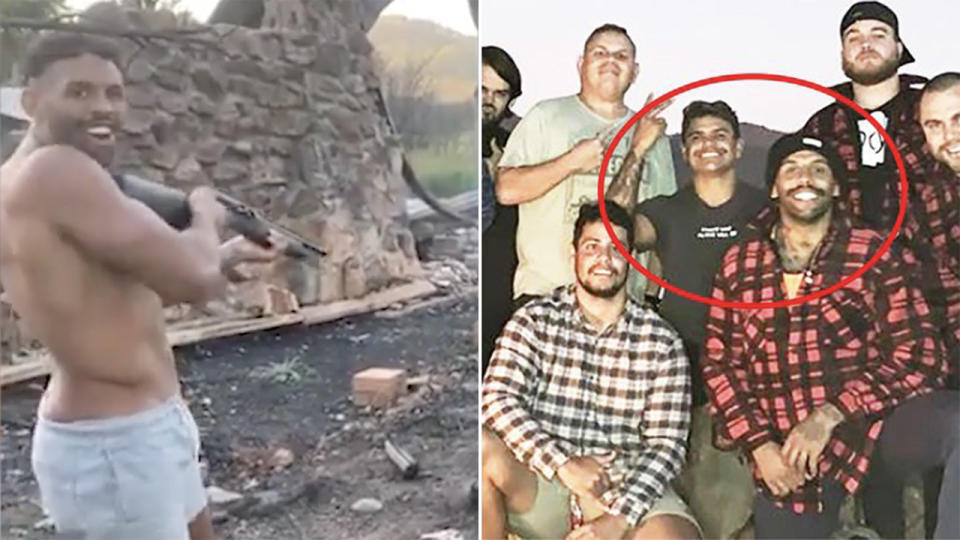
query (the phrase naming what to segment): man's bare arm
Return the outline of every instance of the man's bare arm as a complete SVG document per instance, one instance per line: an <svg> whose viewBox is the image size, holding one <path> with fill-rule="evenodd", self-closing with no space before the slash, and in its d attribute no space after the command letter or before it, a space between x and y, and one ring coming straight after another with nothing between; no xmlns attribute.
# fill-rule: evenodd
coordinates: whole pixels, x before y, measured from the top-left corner
<svg viewBox="0 0 960 540"><path fill-rule="evenodd" d="M655 247L657 239L655 225L643 214L637 211L634 216L634 249L640 252L648 251Z"/></svg>
<svg viewBox="0 0 960 540"><path fill-rule="evenodd" d="M555 158L536 165L513 167L501 167L497 169L496 180L496 195L499 202L504 205L514 205L524 203L539 198L570 175L576 173L586 173L599 167L603 154L603 145L597 137L581 141L567 152Z"/></svg>
<svg viewBox="0 0 960 540"><path fill-rule="evenodd" d="M202 302L220 293L225 289L225 279L221 274L218 253L217 219L209 211L195 215L191 227L183 231L174 230L142 203L126 197L104 169L86 155L73 148L59 145L41 148L29 157L24 166L24 181L17 196L21 205L53 224L84 251L109 266L127 272L158 293L166 302Z"/></svg>

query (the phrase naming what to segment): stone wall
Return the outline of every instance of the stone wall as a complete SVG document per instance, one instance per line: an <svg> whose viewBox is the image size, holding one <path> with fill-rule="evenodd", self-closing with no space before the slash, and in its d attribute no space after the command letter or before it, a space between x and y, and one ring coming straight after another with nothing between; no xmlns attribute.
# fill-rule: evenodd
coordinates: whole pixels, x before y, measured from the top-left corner
<svg viewBox="0 0 960 540"><path fill-rule="evenodd" d="M265 5L264 28L256 29L226 25L185 28L191 32L176 40L119 38L126 54L124 70L130 108L120 139L115 168L185 190L207 184L263 210L267 217L285 225L323 246L330 254L318 269L287 262L264 272L266 279L294 291L303 305L353 297L417 275L420 268L403 212L406 189L401 176L401 148L379 103L379 82L371 60L371 47L364 30L367 14L362 4L346 0L302 3L298 0L272 0ZM173 15L166 11L145 13L100 3L87 10L87 23L165 32L177 29Z"/></svg>

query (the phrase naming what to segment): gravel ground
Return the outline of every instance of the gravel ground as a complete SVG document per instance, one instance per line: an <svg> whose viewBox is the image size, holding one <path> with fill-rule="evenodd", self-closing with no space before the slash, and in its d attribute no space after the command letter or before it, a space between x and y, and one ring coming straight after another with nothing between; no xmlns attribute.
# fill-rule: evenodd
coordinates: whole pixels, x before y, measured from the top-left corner
<svg viewBox="0 0 960 540"><path fill-rule="evenodd" d="M218 534L227 539L293 539L300 538L415 539L424 534L447 529L466 538L477 538L477 370L474 325L477 318L476 294L466 295L392 319L370 314L329 324L244 335L181 348L176 351L184 392L201 429L204 461L208 464L208 483L244 496L242 502L215 508ZM30 437L43 380L4 388L2 403L2 538L53 538L49 531L34 526L43 519L29 463ZM409 376L430 376L388 411L370 411L353 406L349 398L351 375L369 366L406 368ZM382 451L386 436L418 458L421 472L415 479L403 480ZM360 498L375 498L383 505L381 510L363 514L350 508Z"/></svg>

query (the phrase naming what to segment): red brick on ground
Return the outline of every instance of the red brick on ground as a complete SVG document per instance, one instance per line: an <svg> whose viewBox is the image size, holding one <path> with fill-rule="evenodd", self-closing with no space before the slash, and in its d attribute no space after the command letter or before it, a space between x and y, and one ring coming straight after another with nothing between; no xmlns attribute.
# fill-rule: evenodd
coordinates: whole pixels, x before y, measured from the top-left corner
<svg viewBox="0 0 960 540"><path fill-rule="evenodd" d="M354 404L360 406L371 406L375 408L391 407L406 390L406 371L401 369L383 368L369 368L353 375L352 392Z"/></svg>

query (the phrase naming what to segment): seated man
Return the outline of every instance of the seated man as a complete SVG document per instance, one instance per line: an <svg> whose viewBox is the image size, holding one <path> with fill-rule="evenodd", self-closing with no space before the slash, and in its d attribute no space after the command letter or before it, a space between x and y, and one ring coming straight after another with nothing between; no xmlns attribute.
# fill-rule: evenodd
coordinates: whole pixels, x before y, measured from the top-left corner
<svg viewBox="0 0 960 540"><path fill-rule="evenodd" d="M753 507L757 538L828 538L837 527L839 508L845 493L857 492L876 452L905 469L918 471L947 463L940 509L952 504L951 518L942 521L937 537L957 538L956 517L958 412L956 393L940 391L945 377L945 354L937 327L921 291L905 277L901 260L886 252L866 274L834 293L786 308L732 309L711 307L704 350L704 377L720 433L738 444L752 459L759 492ZM714 284L713 298L723 301L770 302L797 297L827 288L863 266L877 252L884 239L878 232L854 226L850 218L833 204L844 168L838 156L821 138L791 134L778 140L770 150L766 177L777 206L761 213L752 225L750 239L728 249Z"/></svg>
<svg viewBox="0 0 960 540"><path fill-rule="evenodd" d="M763 191L750 186L737 176L736 167L744 152L737 115L725 101L694 101L684 108L681 130L681 152L692 173L692 182L672 195L655 197L637 204L638 175L628 170L644 156L644 145L651 137L650 131L658 121L648 114L638 123L631 150L616 178L610 184L608 197L635 215L635 249L641 251L654 250L662 265L664 280L682 289L703 296L709 296L718 265L727 249L739 241L746 226L769 201ZM687 465L677 488L689 504L708 537L729 538L749 521L754 486L749 469L742 463L738 453L721 451L714 447L706 395L700 375L699 360L705 333L708 305L687 299L671 292L665 292L658 311L679 333L692 367L692 431Z"/></svg>
<svg viewBox="0 0 960 540"><path fill-rule="evenodd" d="M697 523L669 486L683 465L690 418L690 386L688 362L679 337L661 317L626 296L627 264L603 226L597 202L582 206L574 226L573 253L576 282L521 307L507 324L492 357L482 390L483 451L483 537L502 538L510 531L527 538L694 538L700 536ZM632 246L632 220L623 208L609 202L606 212L621 243Z"/></svg>

